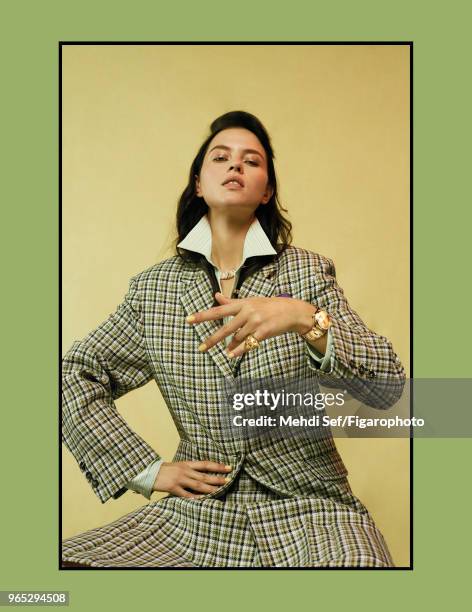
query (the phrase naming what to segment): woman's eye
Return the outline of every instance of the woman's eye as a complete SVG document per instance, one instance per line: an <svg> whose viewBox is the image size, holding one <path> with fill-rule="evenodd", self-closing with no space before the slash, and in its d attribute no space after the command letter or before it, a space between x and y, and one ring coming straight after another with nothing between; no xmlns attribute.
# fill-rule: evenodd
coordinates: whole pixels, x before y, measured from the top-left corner
<svg viewBox="0 0 472 612"><path fill-rule="evenodd" d="M222 161L226 161L229 159L225 156L217 156L212 160L217 162ZM246 160L246 164L247 163L252 166L258 166L259 164L257 161L253 160Z"/></svg>

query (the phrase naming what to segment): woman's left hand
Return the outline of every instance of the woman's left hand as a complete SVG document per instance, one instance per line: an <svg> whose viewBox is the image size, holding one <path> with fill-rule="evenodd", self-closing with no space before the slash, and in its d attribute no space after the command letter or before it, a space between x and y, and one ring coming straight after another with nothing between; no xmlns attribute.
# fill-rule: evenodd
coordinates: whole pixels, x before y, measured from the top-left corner
<svg viewBox="0 0 472 612"><path fill-rule="evenodd" d="M245 341L248 335L252 335L260 342L266 339L289 332L293 332L301 334L305 333L312 327L312 316L316 308L311 304L302 300L288 297L255 297L240 299L231 299L218 292L215 296L220 305L194 314L187 318L187 323L196 324L205 321L222 319L228 316L233 316L234 318L209 337L200 345L199 350L206 351L228 336L235 334L226 349L229 357L237 357L247 352Z"/></svg>

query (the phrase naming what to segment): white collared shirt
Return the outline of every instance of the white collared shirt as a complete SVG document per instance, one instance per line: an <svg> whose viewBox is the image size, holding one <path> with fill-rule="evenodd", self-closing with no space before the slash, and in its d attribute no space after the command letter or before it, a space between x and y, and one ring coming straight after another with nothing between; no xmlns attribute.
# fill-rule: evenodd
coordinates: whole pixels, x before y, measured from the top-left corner
<svg viewBox="0 0 472 612"><path fill-rule="evenodd" d="M199 253L205 256L208 262L219 272L218 268L211 259L212 241L211 227L206 213L195 226L177 246L183 249ZM270 255L278 254L270 242L258 219L256 217L247 232L244 243L242 260L237 270L238 272L248 257Z"/></svg>

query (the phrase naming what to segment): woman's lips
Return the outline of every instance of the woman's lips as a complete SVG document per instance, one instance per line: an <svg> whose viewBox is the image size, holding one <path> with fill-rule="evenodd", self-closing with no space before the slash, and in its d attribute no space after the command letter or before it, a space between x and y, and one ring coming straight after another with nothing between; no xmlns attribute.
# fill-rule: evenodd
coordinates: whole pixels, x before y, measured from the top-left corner
<svg viewBox="0 0 472 612"><path fill-rule="evenodd" d="M229 182L224 184L223 186L226 188L233 190L239 190L244 188L237 182L235 181L231 181Z"/></svg>

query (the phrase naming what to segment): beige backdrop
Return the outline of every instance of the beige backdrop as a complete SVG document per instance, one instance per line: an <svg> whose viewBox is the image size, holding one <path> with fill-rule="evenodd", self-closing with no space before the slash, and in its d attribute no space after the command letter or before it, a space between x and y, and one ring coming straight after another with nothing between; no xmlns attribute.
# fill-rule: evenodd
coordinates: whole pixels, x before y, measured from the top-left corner
<svg viewBox="0 0 472 612"><path fill-rule="evenodd" d="M281 199L294 226L294 244L323 254L335 260L338 279L349 301L370 328L390 338L405 367L409 368L409 53L407 46L232 46L65 46L63 55L63 352L103 321L123 299L131 276L174 253L170 250L177 201L187 181L190 164L213 119L230 110L246 110L258 116L272 134ZM409 564L409 440L337 439L337 445L349 470L352 488L369 509L388 542L396 565ZM62 472L63 538L111 521L148 502L144 497L130 492L103 505L93 493L70 453L64 448ZM117 407L132 427L169 462L177 446L178 435L157 387L151 383L118 400Z"/></svg>

